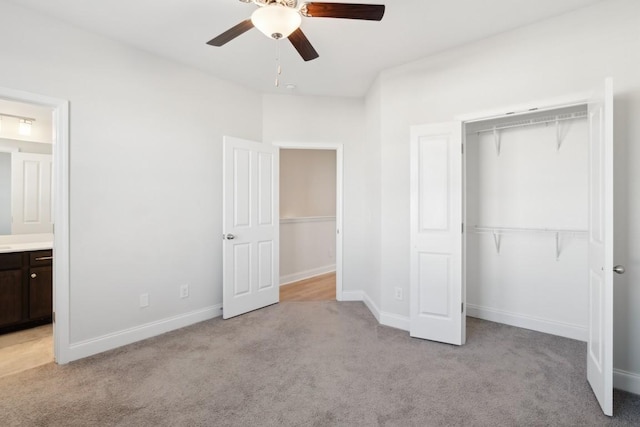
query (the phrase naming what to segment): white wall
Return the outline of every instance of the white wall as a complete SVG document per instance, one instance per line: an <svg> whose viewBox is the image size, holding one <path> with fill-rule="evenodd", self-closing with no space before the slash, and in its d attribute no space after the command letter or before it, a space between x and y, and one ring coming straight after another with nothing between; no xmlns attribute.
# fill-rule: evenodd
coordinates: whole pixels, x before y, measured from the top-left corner
<svg viewBox="0 0 640 427"><path fill-rule="evenodd" d="M634 166L640 163L640 121L635 119L640 116L640 2L633 0L612 0L439 54L417 62L385 71L380 77L381 93L381 184L381 309L402 316L409 316L408 300L398 301L393 298L393 286L401 286L407 296L409 288L409 230L406 222L409 217L409 129L410 125L451 120L458 115L585 91L602 86L605 77L613 76L615 88L615 141L616 205L615 262L627 265L627 275L615 277L615 334L614 365L619 370L640 374L640 311L634 308L640 306L640 223L636 220L640 215L640 169Z"/></svg>
<svg viewBox="0 0 640 427"><path fill-rule="evenodd" d="M52 154L52 144L48 143L43 143L11 139L0 138L0 149L5 148L12 152L15 148L16 149L21 152L35 153L42 154Z"/></svg>
<svg viewBox="0 0 640 427"><path fill-rule="evenodd" d="M335 216L336 208L336 152L332 150L312 150L280 149L280 218L291 218L325 216Z"/></svg>
<svg viewBox="0 0 640 427"><path fill-rule="evenodd" d="M309 217L294 219L284 219L280 221L280 284L286 284L319 275L335 271L336 267L336 221L335 217Z"/></svg>
<svg viewBox="0 0 640 427"><path fill-rule="evenodd" d="M343 240L343 290L348 291L362 290L363 275L366 268L362 254L364 229L362 222L364 196L362 190L364 183L362 158L364 139L364 122L365 114L363 100L348 98L304 97L269 95L263 95L263 142L268 143L280 142L299 143L338 143L344 146L344 173Z"/></svg>
<svg viewBox="0 0 640 427"><path fill-rule="evenodd" d="M362 220L364 224L365 232L363 236L363 242L362 255L368 268L364 272L361 289L368 304L374 313L379 316L381 301L381 267L382 263L381 256L382 251L381 240L381 190L382 186L381 177L381 150L382 94L381 79L377 78L365 97L366 119L366 143L360 160L364 165L364 204Z"/></svg>
<svg viewBox="0 0 640 427"><path fill-rule="evenodd" d="M261 139L261 99L258 94L181 65L74 28L0 0L0 38L12 42L0 44L0 85L70 101L70 246L71 343L77 346L92 346L96 338L168 319L174 319L211 308L221 303L221 143L224 134L250 139ZM179 299L179 285L190 284L190 297ZM149 293L150 307L139 308L140 293Z"/></svg>

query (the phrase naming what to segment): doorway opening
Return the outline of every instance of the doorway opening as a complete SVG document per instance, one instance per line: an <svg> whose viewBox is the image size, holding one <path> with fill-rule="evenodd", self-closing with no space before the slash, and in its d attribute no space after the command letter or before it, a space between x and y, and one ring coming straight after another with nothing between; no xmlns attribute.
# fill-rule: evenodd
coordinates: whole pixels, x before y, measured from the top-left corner
<svg viewBox="0 0 640 427"><path fill-rule="evenodd" d="M463 160L464 182L464 217L463 270L466 293L466 314L470 316L587 342L588 326L588 288L585 284L588 278L589 142L588 110L586 104L464 123L465 156Z"/></svg>
<svg viewBox="0 0 640 427"><path fill-rule="evenodd" d="M52 294L52 256L53 234L52 207L52 158L53 154L52 127L53 109L47 107L4 99L0 99L0 299L2 307L0 317L0 377L6 376L49 363L53 361Z"/></svg>
<svg viewBox="0 0 640 427"><path fill-rule="evenodd" d="M68 144L68 102L26 92L0 87L0 111L2 123L0 131L0 196L7 201L1 205L9 212L7 216L0 212L0 271L3 285L0 289L2 308L0 331L1 377L54 361L61 364L69 362L69 297Z"/></svg>
<svg viewBox="0 0 640 427"><path fill-rule="evenodd" d="M280 168L279 172L280 192L280 301L307 301L342 300L342 147L338 145L312 145L277 144L280 148Z"/></svg>

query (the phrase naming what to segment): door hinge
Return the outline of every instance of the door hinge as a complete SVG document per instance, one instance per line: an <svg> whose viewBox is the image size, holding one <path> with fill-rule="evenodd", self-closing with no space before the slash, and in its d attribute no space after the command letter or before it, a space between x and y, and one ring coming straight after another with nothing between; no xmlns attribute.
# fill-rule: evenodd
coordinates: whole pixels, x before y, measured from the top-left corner
<svg viewBox="0 0 640 427"><path fill-rule="evenodd" d="M55 323L56 319L56 313L54 312L52 312L52 322Z"/></svg>
<svg viewBox="0 0 640 427"><path fill-rule="evenodd" d="M464 303L461 303L461 313L464 313Z"/></svg>
<svg viewBox="0 0 640 427"><path fill-rule="evenodd" d="M461 144L461 153L464 154L464 144Z"/></svg>
<svg viewBox="0 0 640 427"><path fill-rule="evenodd" d="M461 226L461 232L464 233L464 223L462 223Z"/></svg>

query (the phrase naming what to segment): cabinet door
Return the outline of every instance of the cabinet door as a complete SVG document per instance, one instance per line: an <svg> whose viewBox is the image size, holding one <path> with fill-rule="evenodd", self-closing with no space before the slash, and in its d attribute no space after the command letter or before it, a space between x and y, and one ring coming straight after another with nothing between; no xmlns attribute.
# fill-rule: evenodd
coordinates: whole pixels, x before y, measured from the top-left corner
<svg viewBox="0 0 640 427"><path fill-rule="evenodd" d="M29 273L29 288L30 292L29 301L29 315L30 319L36 319L51 316L52 312L52 266L44 266L42 267L31 267Z"/></svg>
<svg viewBox="0 0 640 427"><path fill-rule="evenodd" d="M22 320L22 270L10 270L6 271L0 271L0 326L8 325Z"/></svg>

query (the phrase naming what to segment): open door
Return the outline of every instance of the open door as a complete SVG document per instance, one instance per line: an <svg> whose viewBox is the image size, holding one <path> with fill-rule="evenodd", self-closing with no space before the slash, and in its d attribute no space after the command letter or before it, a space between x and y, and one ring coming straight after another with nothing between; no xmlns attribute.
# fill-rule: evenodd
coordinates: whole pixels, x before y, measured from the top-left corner
<svg viewBox="0 0 640 427"><path fill-rule="evenodd" d="M588 281L589 293L589 323L587 355L587 378L605 415L613 416L613 236L613 85L611 79L606 79L604 91L600 90L589 103L589 132L590 136L589 155L589 273Z"/></svg>
<svg viewBox="0 0 640 427"><path fill-rule="evenodd" d="M464 344L464 310L462 297L462 125L459 121L447 123L415 126L411 127L410 210L411 214L410 227L411 242L410 257L410 336L459 345Z"/></svg>
<svg viewBox="0 0 640 427"><path fill-rule="evenodd" d="M224 137L223 149L223 318L226 319L279 302L279 249L278 240L279 208L277 203L278 197L278 161L277 148L273 146L229 137Z"/></svg>

